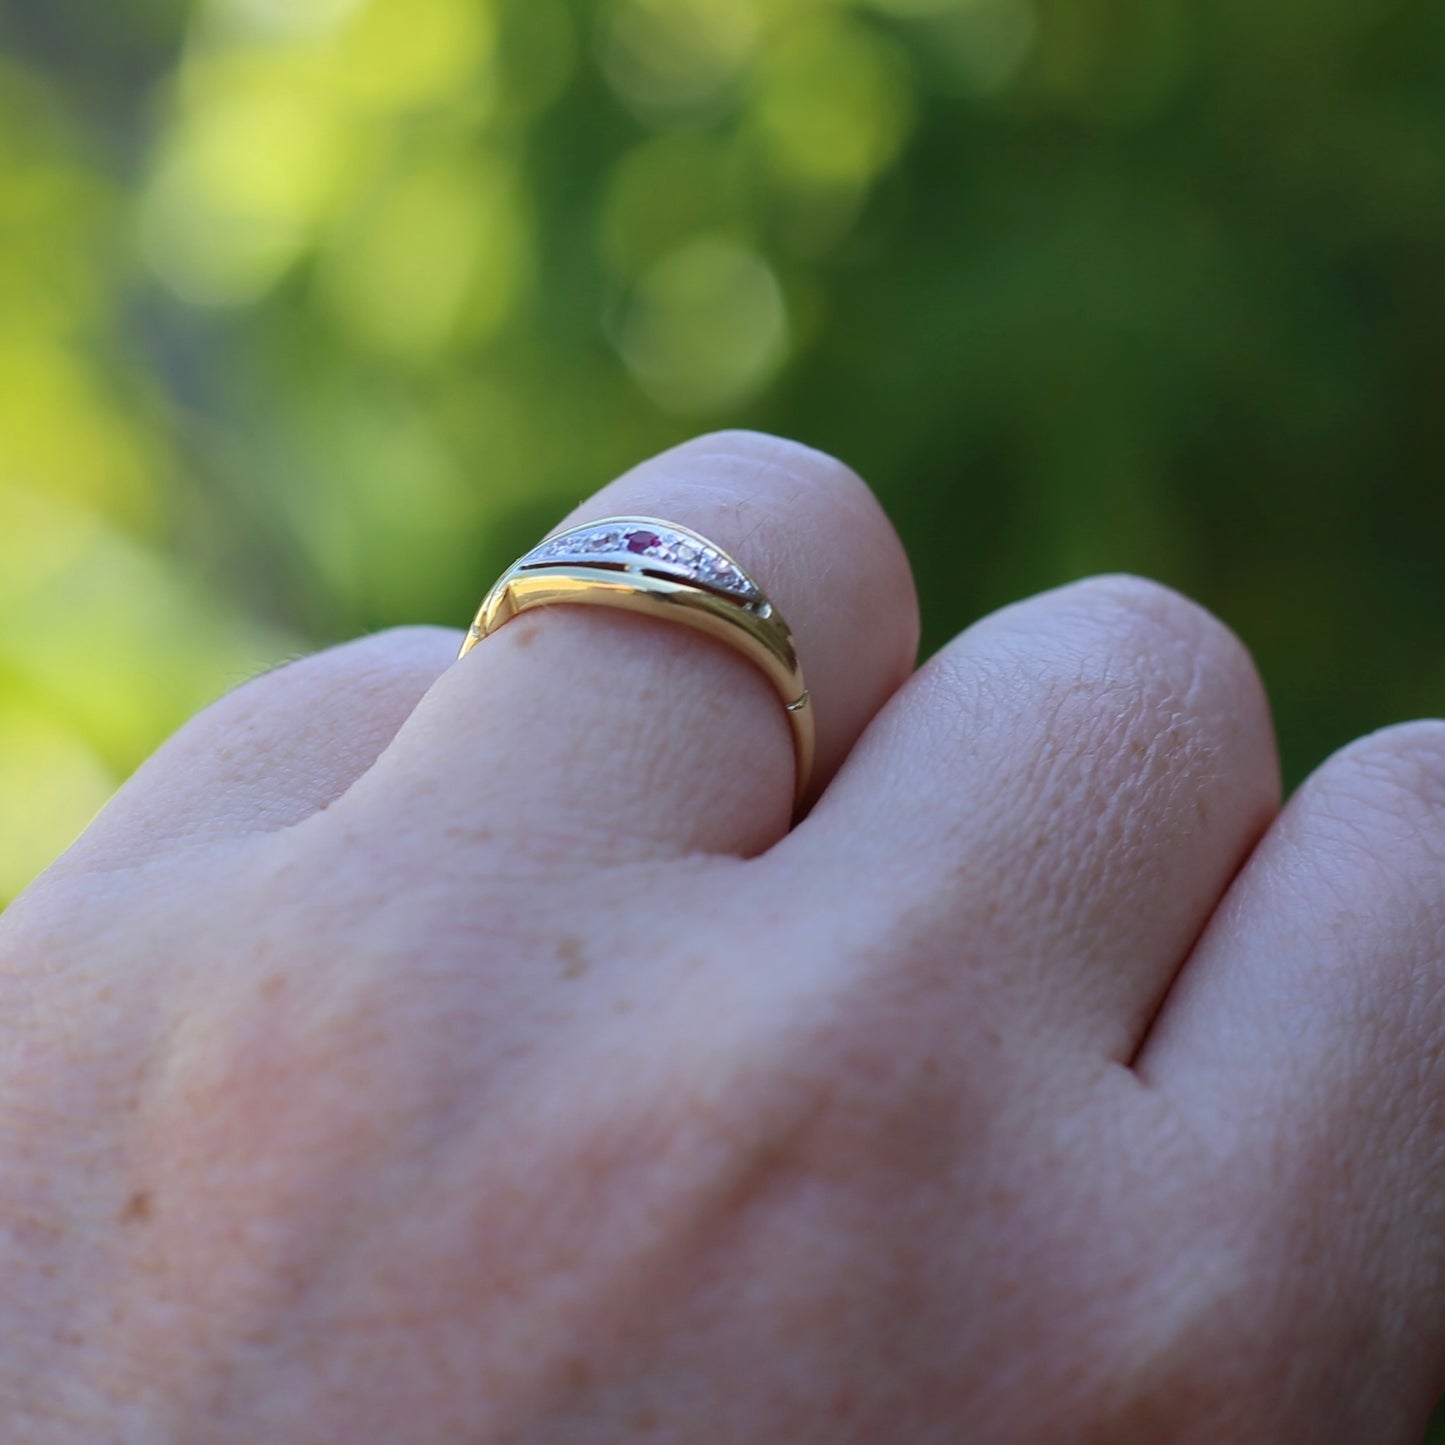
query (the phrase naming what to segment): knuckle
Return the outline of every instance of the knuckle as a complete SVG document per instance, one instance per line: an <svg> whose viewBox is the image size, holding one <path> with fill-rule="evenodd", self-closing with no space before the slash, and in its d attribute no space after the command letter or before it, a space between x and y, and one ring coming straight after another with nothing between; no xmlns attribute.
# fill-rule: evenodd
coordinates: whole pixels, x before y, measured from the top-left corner
<svg viewBox="0 0 1445 1445"><path fill-rule="evenodd" d="M1250 761L1268 755L1269 715L1263 689L1247 651L1232 631L1193 601L1160 584L1133 577L1104 577L1080 584L1073 600L1086 614L1082 653L1070 659L1070 684L1083 700L1064 710L1060 717L1083 722L1082 735L1090 749L1145 774L1187 765L1185 772L1205 777L1227 764L1223 754Z"/></svg>
<svg viewBox="0 0 1445 1445"><path fill-rule="evenodd" d="M1277 807L1279 787L1269 710L1252 664L1235 637L1200 607L1168 589L1140 579L1104 577L1075 585L996 613L928 667L930 681L944 692L927 710L943 734L934 742L993 763L992 783L968 824L969 837L997 840L992 870L1038 905L1058 910L1061 899L1084 897L1129 870L1140 886L1169 887L1174 843L1209 831L1227 841L1239 827L1261 828Z"/></svg>
<svg viewBox="0 0 1445 1445"><path fill-rule="evenodd" d="M1029 756L1046 767L1039 780L1053 785L1052 763L1066 762L1071 777L1090 788L1105 777L1121 782L1183 772L1197 779L1239 769L1273 796L1272 774L1261 762L1273 758L1269 710L1253 661L1233 633L1204 609L1166 586L1130 576L1105 576L1087 580L1017 605L981 623L979 641L943 664L947 683L960 695L960 714L978 716L977 693L1012 739L1025 732L1035 738Z"/></svg>
<svg viewBox="0 0 1445 1445"><path fill-rule="evenodd" d="M1250 654L1236 634L1203 606L1163 583L1128 574L1108 574L1084 580L1065 589L1064 594L1114 640L1121 650L1131 648L1144 659L1184 657L1194 670L1207 670L1231 681L1243 680L1257 688L1257 674Z"/></svg>
<svg viewBox="0 0 1445 1445"><path fill-rule="evenodd" d="M1341 863L1358 864L1391 896L1402 887L1418 900L1437 899L1445 908L1445 897L1434 878L1445 855L1445 722L1426 720L1392 726L1352 742L1329 759L1304 783L1292 809L1294 829L1314 847ZM1428 877L1416 877L1423 862Z"/></svg>
<svg viewBox="0 0 1445 1445"><path fill-rule="evenodd" d="M774 479L791 493L798 493L812 504L821 502L880 511L871 489L854 470L832 455L795 440L763 432L735 429L707 433L683 445L682 452L739 466Z"/></svg>
<svg viewBox="0 0 1445 1445"><path fill-rule="evenodd" d="M686 491L686 503L705 532L716 523L744 562L763 563L758 577L792 619L819 612L825 597L831 625L819 628L825 649L857 630L889 661L888 677L895 684L911 672L917 652L919 625L914 578L902 541L869 485L841 460L794 440L754 431L726 430L701 435L668 455L678 463L667 467L669 487ZM791 596L797 578L811 578L815 584ZM834 668L858 659L827 656Z"/></svg>
<svg viewBox="0 0 1445 1445"><path fill-rule="evenodd" d="M1312 785L1316 790L1327 788L1394 814L1402 808L1417 814L1423 806L1433 816L1445 808L1445 721L1421 720L1388 727L1348 744L1320 769Z"/></svg>
<svg viewBox="0 0 1445 1445"><path fill-rule="evenodd" d="M380 656L410 659L420 652L430 652L442 648L456 648L458 635L455 630L438 626L411 623L381 630L362 639L355 646L374 649Z"/></svg>
<svg viewBox="0 0 1445 1445"><path fill-rule="evenodd" d="M49 987L67 979L79 961L104 960L110 951L111 936L119 922L145 909L148 895L136 886L136 879L124 867L102 868L87 864L83 854L74 849L52 864L0 915L0 988L19 982Z"/></svg>
<svg viewBox="0 0 1445 1445"><path fill-rule="evenodd" d="M801 472L815 471L857 481L856 474L843 463L829 454L794 439L770 433L742 428L732 428L706 433L687 443L686 447L733 456L739 459Z"/></svg>
<svg viewBox="0 0 1445 1445"><path fill-rule="evenodd" d="M315 674L319 680L329 681L336 676L383 680L410 674L419 667L433 668L441 660L450 661L458 646L455 633L439 627L407 626L378 632L315 655L289 672L299 680Z"/></svg>
<svg viewBox="0 0 1445 1445"><path fill-rule="evenodd" d="M245 683L200 716L209 725L231 727L239 720L237 715L262 714L273 704L324 698L341 686L363 698L377 698L402 687L412 690L438 675L455 657L459 634L439 627L408 626L372 634L317 653L291 659Z"/></svg>

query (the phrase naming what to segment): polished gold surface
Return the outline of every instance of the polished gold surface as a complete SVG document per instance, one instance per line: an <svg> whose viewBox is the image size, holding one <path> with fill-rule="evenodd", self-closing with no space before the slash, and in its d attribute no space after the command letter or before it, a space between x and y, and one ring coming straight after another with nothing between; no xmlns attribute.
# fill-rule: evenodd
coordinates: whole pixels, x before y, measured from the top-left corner
<svg viewBox="0 0 1445 1445"><path fill-rule="evenodd" d="M749 598L711 586L701 577L688 577L674 564L661 576L662 565L619 546L590 560L539 561L535 555L548 546L546 542L511 565L487 594L458 656L465 657L481 641L520 613L539 607L562 605L609 606L661 618L696 629L738 650L765 674L783 703L792 730L796 760L796 798L802 800L811 774L815 745L813 711L789 627L755 582ZM719 547L679 524L646 517L603 518L571 530L580 536L606 529L658 529L690 538L730 563L745 578L744 570ZM554 544L569 532L547 540Z"/></svg>

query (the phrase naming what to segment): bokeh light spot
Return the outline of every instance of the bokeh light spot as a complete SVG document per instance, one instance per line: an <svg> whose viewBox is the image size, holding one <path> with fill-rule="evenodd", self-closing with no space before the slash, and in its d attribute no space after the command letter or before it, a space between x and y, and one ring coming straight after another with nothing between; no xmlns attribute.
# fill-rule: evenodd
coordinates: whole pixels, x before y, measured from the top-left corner
<svg viewBox="0 0 1445 1445"><path fill-rule="evenodd" d="M639 282L622 325L619 341L621 353L632 375L661 408L676 413L699 415L744 401L770 380L787 355L789 334L784 299L772 270L757 252L723 238L700 236L657 263Z"/></svg>
<svg viewBox="0 0 1445 1445"><path fill-rule="evenodd" d="M391 109L433 104L456 96L480 82L482 69L494 51L496 23L493 8L486 0L371 0L356 11L341 32L339 46L340 75L348 95L366 104Z"/></svg>
<svg viewBox="0 0 1445 1445"><path fill-rule="evenodd" d="M931 49L957 76L964 90L979 95L991 95L1004 90L1013 82L1033 51L1040 25L1034 0L957 0L946 10L929 20L924 30Z"/></svg>
<svg viewBox="0 0 1445 1445"><path fill-rule="evenodd" d="M620 96L645 111L677 109L711 102L722 89L741 75L760 36L759 15L750 0L613 0L603 25L602 69Z"/></svg>
<svg viewBox="0 0 1445 1445"><path fill-rule="evenodd" d="M212 9L220 23L260 36L273 37L308 37L332 31L365 0L215 0Z"/></svg>
<svg viewBox="0 0 1445 1445"><path fill-rule="evenodd" d="M753 105L753 121L769 160L785 182L816 187L855 187L869 182L896 158L909 131L912 112L909 70L896 41L840 17L820 17L788 27L769 46L760 68Z"/></svg>
<svg viewBox="0 0 1445 1445"><path fill-rule="evenodd" d="M475 341L494 333L518 300L526 283L527 229L516 181L502 162L469 154L396 170L341 227L323 260L323 283L334 314L356 339L404 359L429 359L460 333Z"/></svg>
<svg viewBox="0 0 1445 1445"><path fill-rule="evenodd" d="M99 746L109 765L135 766L163 736L229 684L287 649L294 642L229 613L193 579L178 574L161 554L124 536L85 511L25 491L0 489L0 533L17 553L32 548L48 558L45 566L28 573L24 584L0 591L0 671L37 696L45 696L52 710Z"/></svg>
<svg viewBox="0 0 1445 1445"><path fill-rule="evenodd" d="M21 483L48 497L83 503L140 532L158 521L158 493L164 467L161 451L142 416L132 415L90 361L74 347L54 338L8 336L0 350L0 485Z"/></svg>
<svg viewBox="0 0 1445 1445"><path fill-rule="evenodd" d="M341 120L316 93L287 82L288 76L257 65L236 69L204 86L202 101L192 106L152 177L141 209L141 242L148 259L163 279L184 298L203 304L235 305L254 300L272 286L308 245L314 227L335 196L349 163L348 137Z"/></svg>
<svg viewBox="0 0 1445 1445"><path fill-rule="evenodd" d="M738 146L726 138L699 131L678 131L651 138L624 155L613 171L601 217L601 246L612 272L631 278L698 233L727 230L743 220L749 203L745 162Z"/></svg>

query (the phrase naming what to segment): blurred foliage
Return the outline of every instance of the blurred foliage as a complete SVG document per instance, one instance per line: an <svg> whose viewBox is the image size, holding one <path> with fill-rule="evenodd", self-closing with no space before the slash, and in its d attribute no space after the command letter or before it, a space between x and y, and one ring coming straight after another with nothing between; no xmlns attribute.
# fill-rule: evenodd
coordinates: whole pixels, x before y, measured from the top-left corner
<svg viewBox="0 0 1445 1445"><path fill-rule="evenodd" d="M878 487L916 558L932 648L986 607L1095 569L1128 568L1161 577L1201 598L1246 637L1271 683L1291 779L1359 730L1445 708L1440 531L1445 519L1445 7L1412 0L551 0L0 0L0 902L52 856L145 753L203 701L282 654L403 620L465 621L491 574L582 494L636 459L700 429L741 424L792 434L846 457Z"/></svg>

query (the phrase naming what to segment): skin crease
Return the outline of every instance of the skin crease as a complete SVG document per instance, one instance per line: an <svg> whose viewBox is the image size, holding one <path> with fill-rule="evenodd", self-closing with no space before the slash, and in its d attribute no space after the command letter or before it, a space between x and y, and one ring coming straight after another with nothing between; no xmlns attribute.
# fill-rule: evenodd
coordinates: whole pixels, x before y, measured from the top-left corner
<svg viewBox="0 0 1445 1445"><path fill-rule="evenodd" d="M519 618L454 667L458 634L423 628L382 634L252 681L173 738L68 854L0 919L0 1408L7 1445L331 1442L601 1445L605 1442L1038 1442L1416 1445L1445 1377L1445 724L1419 722L1370 736L1325 763L1282 812L1268 707L1246 653L1221 624L1167 589L1134 578L1094 578L986 617L915 673L917 615L902 549L863 484L831 459L779 439L727 432L647 462L578 511L667 516L735 552L792 621L819 713L819 770L805 819L790 828L792 752L772 690L727 648L667 624L585 608Z"/></svg>

